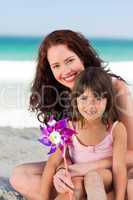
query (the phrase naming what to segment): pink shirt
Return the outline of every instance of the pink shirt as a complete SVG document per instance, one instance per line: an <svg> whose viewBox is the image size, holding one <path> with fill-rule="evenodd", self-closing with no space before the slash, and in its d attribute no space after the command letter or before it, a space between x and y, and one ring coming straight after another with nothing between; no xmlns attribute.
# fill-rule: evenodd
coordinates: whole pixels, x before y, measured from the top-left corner
<svg viewBox="0 0 133 200"><path fill-rule="evenodd" d="M116 125L119 122L117 121L113 123L112 127L109 132L108 130L107 136L98 144L93 146L86 146L80 143L76 136L77 135L73 135L72 140L72 144L68 146L69 153L71 158L74 164L75 163L82 163L94 161L99 160L106 159L104 158L110 157L112 156L113 146L113 138L112 133L113 129Z"/></svg>

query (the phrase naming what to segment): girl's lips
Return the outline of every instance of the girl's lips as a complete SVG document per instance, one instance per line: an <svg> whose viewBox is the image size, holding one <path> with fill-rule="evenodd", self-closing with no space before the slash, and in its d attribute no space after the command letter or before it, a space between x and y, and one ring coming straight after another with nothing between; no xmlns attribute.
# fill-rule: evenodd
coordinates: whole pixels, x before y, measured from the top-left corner
<svg viewBox="0 0 133 200"><path fill-rule="evenodd" d="M97 113L96 111L85 111L85 113L89 115L93 115Z"/></svg>

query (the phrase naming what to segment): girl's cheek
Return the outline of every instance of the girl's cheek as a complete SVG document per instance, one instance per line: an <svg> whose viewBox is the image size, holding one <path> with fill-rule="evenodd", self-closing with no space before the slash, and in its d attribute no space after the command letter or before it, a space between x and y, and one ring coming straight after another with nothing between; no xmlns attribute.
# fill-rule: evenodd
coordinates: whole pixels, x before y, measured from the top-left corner
<svg viewBox="0 0 133 200"><path fill-rule="evenodd" d="M101 111L104 112L106 108L106 104L104 102L101 106Z"/></svg>

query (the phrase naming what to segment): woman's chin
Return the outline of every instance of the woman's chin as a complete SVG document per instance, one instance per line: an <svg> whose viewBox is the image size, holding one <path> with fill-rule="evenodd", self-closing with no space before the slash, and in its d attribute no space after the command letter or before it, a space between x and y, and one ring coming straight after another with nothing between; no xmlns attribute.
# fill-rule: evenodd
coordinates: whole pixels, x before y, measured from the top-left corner
<svg viewBox="0 0 133 200"><path fill-rule="evenodd" d="M68 83L63 84L71 90L73 89L74 83L75 82L66 82Z"/></svg>

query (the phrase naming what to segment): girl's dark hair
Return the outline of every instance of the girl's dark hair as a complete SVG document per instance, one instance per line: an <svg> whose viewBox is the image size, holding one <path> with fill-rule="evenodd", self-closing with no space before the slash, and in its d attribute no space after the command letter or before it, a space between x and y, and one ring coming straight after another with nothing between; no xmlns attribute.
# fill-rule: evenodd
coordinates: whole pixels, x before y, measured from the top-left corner
<svg viewBox="0 0 133 200"><path fill-rule="evenodd" d="M82 94L83 94L86 89L91 89L92 92L95 97L100 100L101 98L105 98L107 99L107 103L105 111L103 114L102 119L103 124L107 125L107 126L111 123L117 120L119 120L119 118L116 107L115 102L115 97L114 99L115 94L112 86L112 82L111 77L108 70L104 70L101 66L101 68L93 67L89 67L87 68L79 74L74 85L74 87L72 93L72 102L71 100L72 106L72 117L73 121L79 121L82 126L83 126L84 122L83 116L79 113L77 105L77 97L78 97Z"/></svg>
<svg viewBox="0 0 133 200"><path fill-rule="evenodd" d="M39 121L44 122L46 121L49 114L54 114L58 119L62 117L65 117L69 114L68 109L66 112L66 105L67 103L67 108L69 103L68 102L66 103L66 100L71 90L60 83L55 79L50 67L47 57L47 52L50 47L62 44L67 46L67 48L77 54L83 63L85 68L88 67L93 66L102 68L101 67L103 66L103 62L95 51L91 46L88 40L80 33L75 32L70 30L56 30L45 37L40 46L39 50L37 66L36 70L35 77L32 84L31 90L30 103L29 101L31 111L36 111ZM61 97L62 99L59 98Z"/></svg>

